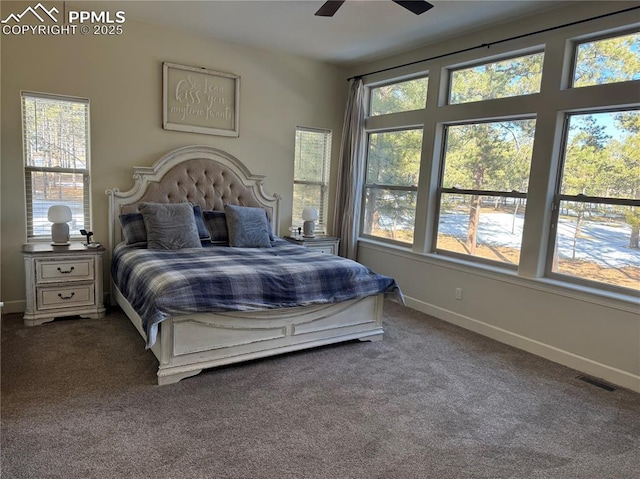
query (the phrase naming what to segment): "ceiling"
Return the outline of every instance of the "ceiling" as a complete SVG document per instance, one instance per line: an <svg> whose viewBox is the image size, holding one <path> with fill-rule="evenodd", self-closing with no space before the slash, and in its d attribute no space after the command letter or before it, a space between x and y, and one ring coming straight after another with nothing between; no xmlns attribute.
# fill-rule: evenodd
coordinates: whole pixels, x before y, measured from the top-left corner
<svg viewBox="0 0 640 479"><path fill-rule="evenodd" d="M338 64L353 64L378 58L517 18L550 9L566 3L546 0L530 0L494 1L430 0L435 7L418 17L390 0L347 0L333 17L318 17L313 15L325 0L219 0L199 1L177 0L173 1L108 1L109 11L125 10L126 19L176 28L212 38L289 53ZM78 4L89 2L68 2Z"/></svg>

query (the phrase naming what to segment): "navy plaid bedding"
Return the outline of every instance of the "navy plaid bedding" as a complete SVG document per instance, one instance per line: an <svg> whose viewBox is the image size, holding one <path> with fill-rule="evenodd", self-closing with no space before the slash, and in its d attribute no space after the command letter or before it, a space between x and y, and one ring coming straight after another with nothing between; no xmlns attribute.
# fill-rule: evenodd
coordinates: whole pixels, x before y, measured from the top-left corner
<svg viewBox="0 0 640 479"><path fill-rule="evenodd" d="M115 284L141 318L147 337L147 349L155 343L158 323L170 316L202 312L255 310L333 303L387 292L403 303L402 292L393 278L377 274L359 263L336 256L322 253L277 239L271 248L238 248L219 246L168 251L138 248L121 244L114 249L111 271Z"/></svg>

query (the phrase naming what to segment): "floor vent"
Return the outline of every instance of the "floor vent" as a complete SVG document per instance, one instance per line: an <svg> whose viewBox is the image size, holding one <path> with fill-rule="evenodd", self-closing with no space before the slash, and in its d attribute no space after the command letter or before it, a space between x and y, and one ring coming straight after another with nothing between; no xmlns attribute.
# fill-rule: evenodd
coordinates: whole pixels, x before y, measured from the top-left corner
<svg viewBox="0 0 640 479"><path fill-rule="evenodd" d="M603 389L609 391L615 391L616 389L615 387L598 379L589 376L583 375L581 375L577 377L577 378L583 381Z"/></svg>

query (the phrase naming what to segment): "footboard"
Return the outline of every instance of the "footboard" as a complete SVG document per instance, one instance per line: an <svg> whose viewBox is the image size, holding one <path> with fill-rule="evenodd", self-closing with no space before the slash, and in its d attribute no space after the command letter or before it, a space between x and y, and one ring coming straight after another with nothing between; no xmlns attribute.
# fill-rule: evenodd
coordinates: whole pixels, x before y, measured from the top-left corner
<svg viewBox="0 0 640 479"><path fill-rule="evenodd" d="M169 318L160 324L157 340L152 349L159 362L158 374L158 385L169 384L199 373L204 369L355 339L375 341L382 339L383 294L334 304L260 311L214 313L187 315ZM144 337L139 317L122 296L116 293L116 299Z"/></svg>

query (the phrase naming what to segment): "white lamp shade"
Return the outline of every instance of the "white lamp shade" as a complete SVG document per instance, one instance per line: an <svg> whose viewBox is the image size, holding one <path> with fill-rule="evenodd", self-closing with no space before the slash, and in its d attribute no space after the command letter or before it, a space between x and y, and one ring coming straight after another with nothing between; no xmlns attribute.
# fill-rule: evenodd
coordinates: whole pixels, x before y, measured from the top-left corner
<svg viewBox="0 0 640 479"><path fill-rule="evenodd" d="M302 216L303 220L308 221L313 221L317 220L318 216L318 210L312 207L306 207L303 209Z"/></svg>
<svg viewBox="0 0 640 479"><path fill-rule="evenodd" d="M72 221L72 211L68 206L64 205L54 205L49 208L48 213L48 221L55 223L66 223Z"/></svg>

